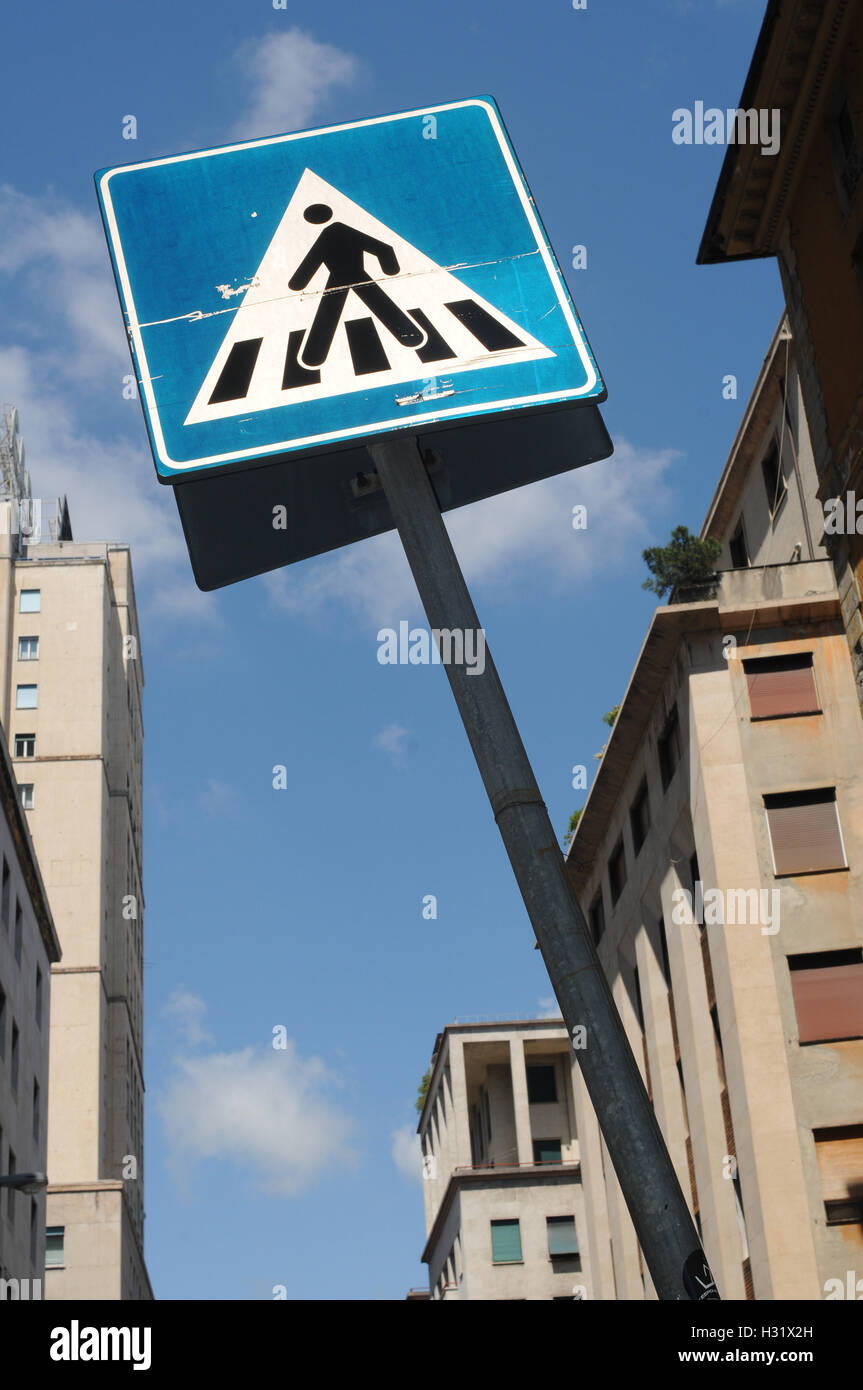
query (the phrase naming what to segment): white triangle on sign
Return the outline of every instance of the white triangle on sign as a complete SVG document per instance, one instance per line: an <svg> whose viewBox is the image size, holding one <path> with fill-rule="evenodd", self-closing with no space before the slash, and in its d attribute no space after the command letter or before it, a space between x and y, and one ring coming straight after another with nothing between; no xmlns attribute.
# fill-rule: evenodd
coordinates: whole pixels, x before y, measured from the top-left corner
<svg viewBox="0 0 863 1390"><path fill-rule="evenodd" d="M313 400L490 366L554 357L548 348L438 264L310 170L306 168L186 418L186 426Z"/></svg>

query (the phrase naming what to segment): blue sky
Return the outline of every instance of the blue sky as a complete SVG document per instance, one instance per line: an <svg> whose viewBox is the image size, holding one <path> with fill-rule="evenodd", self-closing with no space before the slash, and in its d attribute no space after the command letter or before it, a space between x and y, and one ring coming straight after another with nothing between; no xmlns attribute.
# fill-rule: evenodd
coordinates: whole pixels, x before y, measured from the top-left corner
<svg viewBox="0 0 863 1390"><path fill-rule="evenodd" d="M96 2L87 6L19 7L6 19L0 243L0 399L18 404L36 496L68 494L75 537L132 542L145 669L146 1253L157 1298L262 1299L284 1284L289 1299L396 1299L424 1280L422 1195L413 1164L414 1097L437 1032L452 1019L535 1016L553 1006L550 988L441 668L378 665L376 631L422 615L396 541L388 536L207 596L194 587L171 492L157 483L138 403L122 398L129 361L91 176L106 165L490 92L497 99L608 385L604 417L616 446L614 458L449 515L448 523L556 829L584 799L570 787L572 764L588 765L605 738L602 714L620 699L653 607L640 552L682 522L697 530L782 306L774 262L697 269L694 261L724 149L672 143L673 109L737 103L764 8L760 0L641 3L595 0L577 12L566 2L355 6L232 0L120 6ZM588 505L588 530L571 530L573 504ZM587 269L570 269L572 246L587 246ZM438 896L438 920L422 918L423 895ZM738 400L722 399L722 378L738 377ZM137 141L121 138L127 114L137 117ZM272 788L273 766L287 768L287 789ZM271 1047L280 1026L290 1046Z"/></svg>

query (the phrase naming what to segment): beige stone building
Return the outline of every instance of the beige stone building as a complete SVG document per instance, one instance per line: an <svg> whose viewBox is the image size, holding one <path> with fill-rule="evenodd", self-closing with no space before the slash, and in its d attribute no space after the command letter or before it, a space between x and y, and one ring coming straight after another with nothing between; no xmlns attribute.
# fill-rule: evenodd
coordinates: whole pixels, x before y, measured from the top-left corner
<svg viewBox="0 0 863 1390"><path fill-rule="evenodd" d="M677 592L654 615L568 853L567 864L723 1298L821 1299L863 1277L863 735L837 580L824 546L823 518L793 343L783 323L775 335L702 530L723 544L719 577L699 590ZM655 1297L590 1101L576 1071L574 1097L586 1220L582 1239L589 1298L639 1299Z"/></svg>
<svg viewBox="0 0 863 1390"><path fill-rule="evenodd" d="M52 970L49 1097L46 1296L51 1299L149 1299L152 1295L143 1255L142 880L142 667L129 547L120 544L73 542L64 505L52 527L43 522L44 535L0 535L0 713L63 953ZM29 493L27 477L11 478L7 465L5 486Z"/></svg>
<svg viewBox="0 0 863 1390"><path fill-rule="evenodd" d="M60 960L60 950L14 772L3 734L0 730L0 1027L0 1176L44 1175L47 1167L47 1109L49 1066L49 1017L52 965ZM45 1191L0 1187L0 1298L37 1299L44 1296L45 1232Z"/></svg>
<svg viewBox="0 0 863 1390"><path fill-rule="evenodd" d="M429 1085L418 1128L421 1142L427 1240L422 1258L428 1265L432 1300L535 1300L583 1298L591 1277L581 1239L586 1229L572 1073L575 1063L561 1019L482 1024L451 1024L436 1038Z"/></svg>
<svg viewBox="0 0 863 1390"><path fill-rule="evenodd" d="M854 508L863 495L863 104L863 7L858 0L768 0L738 105L745 111L775 112L782 133L778 151L747 140L728 144L697 258L702 266L775 256L797 347L801 382L812 439L820 508L829 512L831 499L842 502L841 521L826 537L836 574L846 632L863 704L863 524Z"/></svg>

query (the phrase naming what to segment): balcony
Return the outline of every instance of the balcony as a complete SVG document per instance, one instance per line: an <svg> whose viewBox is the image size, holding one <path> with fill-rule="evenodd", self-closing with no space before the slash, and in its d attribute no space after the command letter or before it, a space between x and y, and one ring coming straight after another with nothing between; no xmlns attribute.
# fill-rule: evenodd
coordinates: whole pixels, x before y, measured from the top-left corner
<svg viewBox="0 0 863 1390"><path fill-rule="evenodd" d="M785 600L798 601L803 598L836 594L836 584L832 561L825 559L719 571L701 584L675 587L669 597L669 605L717 603L721 609L741 610L763 604Z"/></svg>

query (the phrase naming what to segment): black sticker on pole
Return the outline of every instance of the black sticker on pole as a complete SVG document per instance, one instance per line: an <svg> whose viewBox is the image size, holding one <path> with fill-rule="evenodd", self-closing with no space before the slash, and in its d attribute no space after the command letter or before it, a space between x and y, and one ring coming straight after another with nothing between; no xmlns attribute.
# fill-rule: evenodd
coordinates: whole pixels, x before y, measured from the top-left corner
<svg viewBox="0 0 863 1390"><path fill-rule="evenodd" d="M694 1250L686 1260L683 1267L683 1282L687 1293L692 1301L721 1301L716 1284L705 1257L701 1250Z"/></svg>

